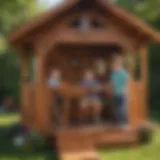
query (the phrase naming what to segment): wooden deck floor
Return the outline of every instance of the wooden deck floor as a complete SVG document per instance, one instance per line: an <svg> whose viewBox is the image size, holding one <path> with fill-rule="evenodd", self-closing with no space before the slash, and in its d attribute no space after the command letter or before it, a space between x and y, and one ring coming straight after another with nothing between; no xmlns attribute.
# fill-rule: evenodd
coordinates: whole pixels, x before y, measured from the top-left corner
<svg viewBox="0 0 160 160"><path fill-rule="evenodd" d="M101 148L111 147L111 146L115 147L119 147L129 145L133 145L138 143L138 135L136 131L136 130L131 129L127 128L127 129L112 127L114 126L106 126L88 127L84 127L86 126L79 128L62 128L56 131L55 135L57 140L56 142L57 144L57 148L59 152L61 157L66 157L61 159L67 160L66 156L67 157L73 157L77 155L80 155L76 157L83 157L81 153L85 153L86 157L89 157L90 154L91 156L90 157L95 157L93 158L82 158L78 160L97 160L96 149Z"/></svg>
<svg viewBox="0 0 160 160"><path fill-rule="evenodd" d="M62 139L63 139L63 145L65 142L68 143L74 141L81 140L81 143L87 139L87 140L91 141L92 144L96 146L100 146L104 145L105 146L110 145L123 144L135 143L137 139L137 131L129 128L122 129L124 128L120 128L105 126L100 126L98 127L87 127L75 128L63 129L59 129L56 133L56 137Z"/></svg>

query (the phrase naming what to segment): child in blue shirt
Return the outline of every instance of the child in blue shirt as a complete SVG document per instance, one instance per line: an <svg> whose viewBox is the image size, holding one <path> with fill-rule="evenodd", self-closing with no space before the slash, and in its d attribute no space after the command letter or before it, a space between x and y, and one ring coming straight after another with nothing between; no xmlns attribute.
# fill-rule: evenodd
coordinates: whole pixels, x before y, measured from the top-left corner
<svg viewBox="0 0 160 160"><path fill-rule="evenodd" d="M127 123L127 101L128 79L128 74L125 69L124 66L123 57L117 55L117 56L114 57L113 66L111 76L111 81L113 89L113 93L114 113L117 123L121 125L126 125Z"/></svg>

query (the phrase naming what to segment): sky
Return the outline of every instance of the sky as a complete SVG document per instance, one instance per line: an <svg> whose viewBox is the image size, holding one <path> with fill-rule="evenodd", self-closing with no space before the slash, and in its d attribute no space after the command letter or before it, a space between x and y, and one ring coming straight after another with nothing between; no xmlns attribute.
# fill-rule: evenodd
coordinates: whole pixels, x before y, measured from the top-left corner
<svg viewBox="0 0 160 160"><path fill-rule="evenodd" d="M55 6L63 1L64 0L40 0L40 2L46 4L48 7Z"/></svg>
<svg viewBox="0 0 160 160"><path fill-rule="evenodd" d="M55 5L59 3L61 3L59 2L63 0L42 0L45 1L49 4L54 5Z"/></svg>

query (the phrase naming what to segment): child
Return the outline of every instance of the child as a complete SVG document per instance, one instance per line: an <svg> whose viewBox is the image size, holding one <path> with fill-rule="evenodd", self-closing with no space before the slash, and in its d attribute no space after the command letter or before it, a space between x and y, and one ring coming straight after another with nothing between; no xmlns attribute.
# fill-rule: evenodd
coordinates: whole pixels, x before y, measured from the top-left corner
<svg viewBox="0 0 160 160"><path fill-rule="evenodd" d="M113 91L114 113L117 123L119 123L121 125L126 125L127 123L127 110L126 106L127 98L128 80L128 73L125 71L123 59L122 57L117 55L117 56L114 57L113 66L111 76L111 81L113 89Z"/></svg>
<svg viewBox="0 0 160 160"><path fill-rule="evenodd" d="M97 93L99 89L99 84L97 80L95 79L94 74L92 71L87 70L86 72L85 70L83 81L82 79L80 86L88 90L88 92L86 96L81 99L80 106L82 111L84 111L88 110L88 107L92 107L90 109L90 112L92 112L92 118L97 124L100 120L101 113L102 107L101 102Z"/></svg>
<svg viewBox="0 0 160 160"><path fill-rule="evenodd" d="M53 71L52 69L51 75L48 82L49 87L55 89L59 87L61 83L61 73L58 69L54 69Z"/></svg>

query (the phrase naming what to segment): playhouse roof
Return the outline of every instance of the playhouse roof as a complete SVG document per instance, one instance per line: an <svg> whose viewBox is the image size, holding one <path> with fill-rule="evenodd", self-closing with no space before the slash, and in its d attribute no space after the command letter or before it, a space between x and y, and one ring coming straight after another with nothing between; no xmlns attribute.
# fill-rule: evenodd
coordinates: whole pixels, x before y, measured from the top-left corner
<svg viewBox="0 0 160 160"><path fill-rule="evenodd" d="M160 33L151 28L151 27L140 20L134 16L125 11L114 4L112 3L107 2L107 0L94 0L98 3L104 6L107 11L108 12L114 16L120 19L122 22L127 24L127 25L132 27L136 29L141 33L149 37L150 41L156 42L160 42ZM83 0L66 0L63 3L55 8L53 8L46 12L42 14L37 18L26 24L16 31L9 36L9 41L12 42L22 38L28 34L32 31L36 29L45 24L51 20L56 16L59 14L64 12L70 8L77 4Z"/></svg>

